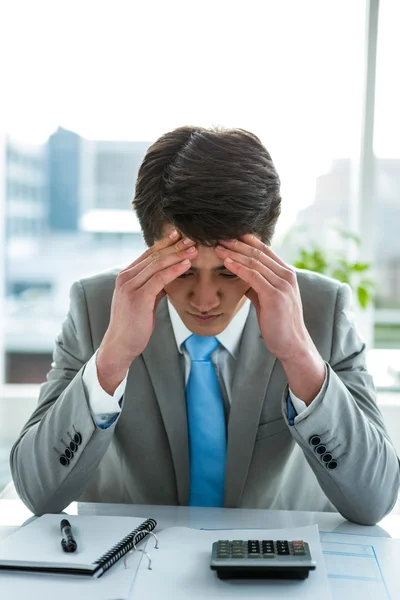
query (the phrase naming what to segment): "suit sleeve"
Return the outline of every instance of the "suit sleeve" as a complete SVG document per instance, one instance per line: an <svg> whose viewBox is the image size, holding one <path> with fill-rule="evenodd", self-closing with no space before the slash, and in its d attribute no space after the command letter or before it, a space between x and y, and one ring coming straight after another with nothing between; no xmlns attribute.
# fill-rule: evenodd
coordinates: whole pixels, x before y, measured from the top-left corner
<svg viewBox="0 0 400 600"><path fill-rule="evenodd" d="M86 365L94 354L88 312L84 290L80 281L72 285L70 296L70 309L56 340L51 369L47 376L47 380L41 387L37 407L23 428L10 453L10 467L17 492L29 509L37 515L60 512L79 497L97 468L111 441L115 424L105 429L98 428L93 420L87 391L83 382L83 375Z"/></svg>
<svg viewBox="0 0 400 600"><path fill-rule="evenodd" d="M376 403L376 392L372 377L367 371L365 359L365 344L358 335L349 313L351 301L351 288L343 283L338 289L334 319L331 354L329 362L325 361L327 369L327 383L325 393L309 406L307 411L298 415L295 419L293 426L289 425L287 405L288 386L284 391L282 402L283 415L295 440L302 448L306 459L314 472L323 491L340 513L348 520L365 525L374 525L390 512L396 502L399 490L399 461Z"/></svg>

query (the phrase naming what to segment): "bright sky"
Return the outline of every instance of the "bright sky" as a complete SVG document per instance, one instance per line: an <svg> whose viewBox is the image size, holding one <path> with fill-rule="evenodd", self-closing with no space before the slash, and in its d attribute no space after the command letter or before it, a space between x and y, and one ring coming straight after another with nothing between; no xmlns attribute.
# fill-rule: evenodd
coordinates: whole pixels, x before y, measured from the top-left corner
<svg viewBox="0 0 400 600"><path fill-rule="evenodd" d="M3 0L0 10L0 58L2 94L0 100L5 130L26 141L44 141L59 124L89 138L101 139L155 140L160 134L183 124L239 126L254 131L269 149L281 175L283 187L295 211L312 202L316 176L329 169L332 158L354 156L358 149L362 88L364 40L364 0L252 0L150 1L34 0ZM400 16L400 3L396 0L381 0L381 28L377 98L377 122L376 151L382 156L400 156L400 90L394 74L397 70L400 45L397 29Z"/></svg>

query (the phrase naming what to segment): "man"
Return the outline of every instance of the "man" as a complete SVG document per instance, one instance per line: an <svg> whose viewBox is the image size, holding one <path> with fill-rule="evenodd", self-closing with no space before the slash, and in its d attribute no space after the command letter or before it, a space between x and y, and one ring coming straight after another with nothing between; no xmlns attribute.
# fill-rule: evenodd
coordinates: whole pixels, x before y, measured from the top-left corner
<svg viewBox="0 0 400 600"><path fill-rule="evenodd" d="M399 462L377 407L373 382L365 367L365 347L349 317L350 288L334 280L286 265L269 247L280 210L279 179L269 154L256 136L240 129L213 129L182 127L164 135L149 148L138 174L134 204L149 250L120 272L110 270L72 285L70 310L57 339L51 371L41 389L38 405L12 449L10 460L16 489L29 508L37 514L61 511L73 500L111 502L340 511L348 520L373 525L389 512L397 500L399 485Z"/></svg>

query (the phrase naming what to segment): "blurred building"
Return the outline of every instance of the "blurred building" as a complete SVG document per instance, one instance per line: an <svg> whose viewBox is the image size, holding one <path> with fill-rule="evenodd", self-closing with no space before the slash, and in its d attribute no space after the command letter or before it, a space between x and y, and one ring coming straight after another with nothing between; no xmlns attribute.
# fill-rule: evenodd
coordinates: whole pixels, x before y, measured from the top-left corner
<svg viewBox="0 0 400 600"><path fill-rule="evenodd" d="M75 280L114 266L123 266L133 261L145 248L140 229L131 207L138 169L150 142L121 142L85 140L73 132L59 128L43 146L24 145L9 138L5 139L6 207L6 307L8 315L5 334L6 360L6 382L41 382L49 369L54 341L68 308L70 287Z"/></svg>
<svg viewBox="0 0 400 600"><path fill-rule="evenodd" d="M47 233L49 216L47 164L47 147L23 144L5 137L5 147L4 151L5 163L3 171L6 179L5 194L5 210L6 276L6 295L18 294L22 291L19 282L15 281L10 272L10 266L13 261L31 254L35 254L43 237Z"/></svg>

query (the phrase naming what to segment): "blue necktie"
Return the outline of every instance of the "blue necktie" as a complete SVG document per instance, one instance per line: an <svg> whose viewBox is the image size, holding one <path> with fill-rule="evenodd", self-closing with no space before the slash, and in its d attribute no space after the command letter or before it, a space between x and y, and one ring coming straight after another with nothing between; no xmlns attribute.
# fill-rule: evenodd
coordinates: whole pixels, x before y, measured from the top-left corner
<svg viewBox="0 0 400 600"><path fill-rule="evenodd" d="M210 357L219 344L215 337L211 337L192 335L186 340L185 345L191 359L191 368L186 389L186 398L189 438L190 460L190 489L189 506L223 506L224 500L225 467L226 457L226 435L224 409L221 393L216 373Z"/></svg>

